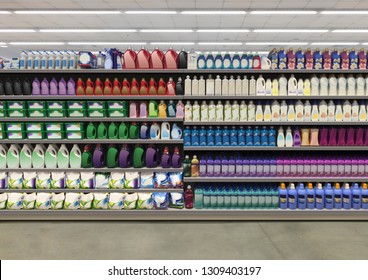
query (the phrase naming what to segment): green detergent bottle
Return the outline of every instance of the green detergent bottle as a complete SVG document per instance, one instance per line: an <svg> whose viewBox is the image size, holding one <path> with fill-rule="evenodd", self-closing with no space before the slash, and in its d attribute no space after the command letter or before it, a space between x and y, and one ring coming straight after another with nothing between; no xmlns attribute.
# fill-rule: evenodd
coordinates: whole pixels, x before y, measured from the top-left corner
<svg viewBox="0 0 368 280"><path fill-rule="evenodd" d="M32 147L28 144L24 144L26 145L23 145L22 149L20 152L20 167L23 168L32 168ZM6 165L6 161L5 159L5 163Z"/></svg>
<svg viewBox="0 0 368 280"><path fill-rule="evenodd" d="M251 208L252 206L252 192L250 188L248 187L246 187L244 191L245 199L245 208Z"/></svg>
<svg viewBox="0 0 368 280"><path fill-rule="evenodd" d="M118 166L119 153L118 150L114 145L110 145L107 151L106 167L107 166L109 168L114 168Z"/></svg>
<svg viewBox="0 0 368 280"><path fill-rule="evenodd" d="M150 100L149 103L149 108L148 112L149 110L148 116L151 117L158 117L158 105L156 101L152 100Z"/></svg>
<svg viewBox="0 0 368 280"><path fill-rule="evenodd" d="M108 132L108 138L111 139L118 139L118 129L117 125L113 122L109 125Z"/></svg>
<svg viewBox="0 0 368 280"><path fill-rule="evenodd" d="M129 135L129 131L128 127L126 123L122 122L119 127L118 134L119 139L128 139Z"/></svg>
<svg viewBox="0 0 368 280"><path fill-rule="evenodd" d="M253 188L251 192L251 207L254 208L258 208L259 206L259 189L257 188Z"/></svg>
<svg viewBox="0 0 368 280"><path fill-rule="evenodd" d="M58 168L69 168L69 152L65 144L62 144L59 150L58 149L57 160Z"/></svg>
<svg viewBox="0 0 368 280"><path fill-rule="evenodd" d="M136 123L132 123L129 129L129 138L132 139L139 139L139 128L137 124Z"/></svg>
<svg viewBox="0 0 368 280"><path fill-rule="evenodd" d="M77 144L74 144L70 152L70 168L81 168L82 157L81 152Z"/></svg>
<svg viewBox="0 0 368 280"><path fill-rule="evenodd" d="M42 144L37 144L34 148L32 154L32 164L33 168L44 168L45 166L45 155L46 149L44 145Z"/></svg>
<svg viewBox="0 0 368 280"><path fill-rule="evenodd" d="M97 131L97 138L100 139L106 139L107 137L107 128L105 124L101 122L98 126Z"/></svg>
<svg viewBox="0 0 368 280"><path fill-rule="evenodd" d="M265 197L266 199L267 192L265 187L262 187L258 189L259 196L258 203L258 207L261 208L265 208L266 204Z"/></svg>
<svg viewBox="0 0 368 280"><path fill-rule="evenodd" d="M138 146L134 149L133 154L133 167L136 168L140 168L144 167L145 163L144 156L144 149L142 147Z"/></svg>
<svg viewBox="0 0 368 280"><path fill-rule="evenodd" d="M6 159L7 164L8 168L19 168L20 160L19 156L20 154L20 146L17 144L12 144L9 148L7 152Z"/></svg>
<svg viewBox="0 0 368 280"><path fill-rule="evenodd" d="M49 169L53 168L57 168L57 155L58 149L56 145L54 144L50 144L47 149L45 153L45 164L46 168L50 168Z"/></svg>
<svg viewBox="0 0 368 280"><path fill-rule="evenodd" d="M84 148L82 155L82 160L81 164L82 168L91 168L92 166L92 156L91 147L89 145L85 145Z"/></svg>
<svg viewBox="0 0 368 280"><path fill-rule="evenodd" d="M238 203L238 208L243 209L245 208L245 195L244 188L242 187L237 189Z"/></svg>
<svg viewBox="0 0 368 280"><path fill-rule="evenodd" d="M86 135L87 139L96 139L97 135L97 130L95 125L91 122L90 122L87 127L86 131Z"/></svg>
<svg viewBox="0 0 368 280"><path fill-rule="evenodd" d="M217 197L217 208L224 208L224 188L222 187L223 188L218 188L216 189Z"/></svg>

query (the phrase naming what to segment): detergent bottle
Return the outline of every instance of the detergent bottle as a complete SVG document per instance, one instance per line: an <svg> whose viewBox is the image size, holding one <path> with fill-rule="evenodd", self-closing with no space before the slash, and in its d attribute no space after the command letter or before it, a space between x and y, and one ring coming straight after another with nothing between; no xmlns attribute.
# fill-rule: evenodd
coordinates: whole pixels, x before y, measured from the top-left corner
<svg viewBox="0 0 368 280"><path fill-rule="evenodd" d="M138 125L135 122L131 123L131 124L129 128L129 139L138 139L139 137L139 129Z"/></svg>
<svg viewBox="0 0 368 280"><path fill-rule="evenodd" d="M349 69L349 55L346 49L344 48L340 54L341 62L341 69L345 70Z"/></svg>
<svg viewBox="0 0 368 280"><path fill-rule="evenodd" d="M367 67L367 58L366 53L364 49L361 49L358 54L358 65L359 69L366 69Z"/></svg>
<svg viewBox="0 0 368 280"><path fill-rule="evenodd" d="M275 48L271 50L268 55L268 58L271 62L271 69L278 69L278 54L276 48Z"/></svg>
<svg viewBox="0 0 368 280"><path fill-rule="evenodd" d="M189 75L187 76L186 77L184 84L184 95L192 95L192 80L191 80Z"/></svg>
<svg viewBox="0 0 368 280"><path fill-rule="evenodd" d="M334 208L337 209L341 209L343 204L343 196L341 188L339 183L335 183L334 190L333 188L334 204Z"/></svg>
<svg viewBox="0 0 368 280"><path fill-rule="evenodd" d="M296 53L295 55L296 59L296 69L305 69L305 59L303 50L300 48L299 48Z"/></svg>
<svg viewBox="0 0 368 280"><path fill-rule="evenodd" d="M76 95L76 90L75 83L73 79L74 78L70 78L68 81L67 86L67 95ZM84 92L83 88L82 87L82 92Z"/></svg>
<svg viewBox="0 0 368 280"><path fill-rule="evenodd" d="M20 151L19 158L20 167L23 168L32 168L32 148L29 144L25 144ZM4 169L6 168L6 154L8 150L7 150L6 146L1 145L0 148L0 156L2 160L3 160L1 164ZM42 168L44 167L43 165Z"/></svg>
<svg viewBox="0 0 368 280"><path fill-rule="evenodd" d="M61 78L58 84L58 94L61 95L66 95L67 93L67 89L66 80L65 82L64 78Z"/></svg>
<svg viewBox="0 0 368 280"><path fill-rule="evenodd" d="M184 95L184 84L181 77L179 77L176 83L176 86L174 82L173 89L170 88L171 89L168 89L169 93L168 91L169 96L170 94L177 95ZM169 86L168 84L168 88L169 88Z"/></svg>
<svg viewBox="0 0 368 280"><path fill-rule="evenodd" d="M148 84L144 78L142 78L140 84L139 91L139 95L147 95L148 93Z"/></svg>
<svg viewBox="0 0 368 280"><path fill-rule="evenodd" d="M303 183L300 183L297 189L297 197L298 195L297 202L297 207L300 209L306 209L307 205L307 193Z"/></svg>
<svg viewBox="0 0 368 280"><path fill-rule="evenodd" d="M69 156L69 151L66 146L65 144L62 144L59 149L57 155L57 162L58 168L69 168L69 161L70 163Z"/></svg>
<svg viewBox="0 0 368 280"><path fill-rule="evenodd" d="M321 52L319 48L317 48L314 53L313 55L314 65L314 69L323 69L323 58Z"/></svg>
<svg viewBox="0 0 368 280"><path fill-rule="evenodd" d="M166 95L167 93L167 86L165 81L161 78L160 79L158 84L158 88L157 93L159 95ZM175 90L174 91L175 93Z"/></svg>
<svg viewBox="0 0 368 280"><path fill-rule="evenodd" d="M47 79L45 78L44 78L41 83L41 95L49 95L50 93L49 83ZM83 95L84 93L84 84L82 81L83 85Z"/></svg>
<svg viewBox="0 0 368 280"><path fill-rule="evenodd" d="M324 191L321 183L318 183L315 192L315 198L316 208L319 209L323 209L325 206L325 193Z"/></svg>
<svg viewBox="0 0 368 280"><path fill-rule="evenodd" d="M279 189L279 207L282 209L287 209L288 207L288 192L284 183L281 183Z"/></svg>
<svg viewBox="0 0 368 280"><path fill-rule="evenodd" d="M296 209L297 207L297 190L295 188L294 182L289 185L288 192L288 208L291 209Z"/></svg>
<svg viewBox="0 0 368 280"><path fill-rule="evenodd" d="M161 118L166 118L167 116L167 107L164 101L162 100L161 100L158 106L158 117Z"/></svg>
<svg viewBox="0 0 368 280"><path fill-rule="evenodd" d="M154 51L151 54L152 69L162 69L167 68L166 66L166 62L164 53L157 47L156 47ZM171 59L173 58L173 54L170 52L168 55L168 57L172 56ZM169 62L172 63L172 60ZM172 66L172 65L173 64L169 65Z"/></svg>
<svg viewBox="0 0 368 280"><path fill-rule="evenodd" d="M175 119L176 115L176 110L175 105L173 100L170 100L168 106L167 113L168 117L174 117Z"/></svg>
<svg viewBox="0 0 368 280"><path fill-rule="evenodd" d="M197 55L197 59L196 68L194 69L206 69L206 61L205 57L203 53L199 53L198 57Z"/></svg>
<svg viewBox="0 0 368 280"><path fill-rule="evenodd" d="M230 132L227 126L225 126L222 131L222 145L225 146L229 146L230 144Z"/></svg>
<svg viewBox="0 0 368 280"><path fill-rule="evenodd" d="M241 67L241 60L239 54L236 52L233 57L232 59L231 66L232 69L240 69Z"/></svg>
<svg viewBox="0 0 368 280"><path fill-rule="evenodd" d="M337 90L337 80L335 76L333 75L331 75L328 80L328 84L329 90L328 94L331 96L336 96L338 95Z"/></svg>
<svg viewBox="0 0 368 280"><path fill-rule="evenodd" d="M278 69L287 69L287 56L285 52L284 48L280 48L280 50L278 52Z"/></svg>
<svg viewBox="0 0 368 280"><path fill-rule="evenodd" d="M34 148L32 154L32 167L35 168L44 168L45 166L45 151L46 149L44 145L42 144L37 144Z"/></svg>
<svg viewBox="0 0 368 280"><path fill-rule="evenodd" d="M249 82L247 76L244 76L244 79L242 81L242 96L248 96L249 94Z"/></svg>
<svg viewBox="0 0 368 280"><path fill-rule="evenodd" d="M357 183L354 183L352 187L352 208L354 209L358 209L362 208L362 203L361 205L362 199L362 195L361 190Z"/></svg>
<svg viewBox="0 0 368 280"><path fill-rule="evenodd" d="M199 131L199 146L206 146L207 144L207 132L205 127L203 126L202 125Z"/></svg>
<svg viewBox="0 0 368 280"><path fill-rule="evenodd" d="M37 77L33 80L32 85L32 95L40 95L41 93L41 86L39 81Z"/></svg>
<svg viewBox="0 0 368 280"><path fill-rule="evenodd" d="M188 54L187 61L187 69L197 69L197 65L198 55L192 48L191 50Z"/></svg>
<svg viewBox="0 0 368 280"><path fill-rule="evenodd" d="M295 69L296 65L296 55L293 49L291 47L287 53L286 52L287 60L287 69Z"/></svg>
<svg viewBox="0 0 368 280"><path fill-rule="evenodd" d="M356 79L356 95L359 96L363 96L365 93L365 78L364 80L363 76L359 75Z"/></svg>
<svg viewBox="0 0 368 280"><path fill-rule="evenodd" d="M108 78L106 78L104 82L104 86L103 95L112 95L113 89L113 88L112 84ZM120 89L119 90L120 92Z"/></svg>
<svg viewBox="0 0 368 280"><path fill-rule="evenodd" d="M94 85L90 78L88 78L86 82L85 95L94 95ZM51 88L51 82L50 84L50 90Z"/></svg>
<svg viewBox="0 0 368 280"><path fill-rule="evenodd" d="M348 183L345 183L342 192L342 204L344 209L351 209L352 205L352 193Z"/></svg>
<svg viewBox="0 0 368 280"><path fill-rule="evenodd" d="M201 121L208 121L209 119L208 105L207 105L206 101L202 101L202 103L200 107L200 114L201 118L200 116Z"/></svg>
<svg viewBox="0 0 368 280"><path fill-rule="evenodd" d="M130 47L124 52L123 57L123 62L124 60L123 67L125 69L136 69L137 67L137 55L135 51ZM109 57L106 58L105 63L105 68L107 68L109 67L106 67L106 63L108 63L107 61L112 58L111 57L110 52L107 52L108 55L109 53Z"/></svg>
<svg viewBox="0 0 368 280"><path fill-rule="evenodd" d="M256 95L260 95L261 96L265 95L265 81L261 74L257 80L256 85Z"/></svg>
<svg viewBox="0 0 368 280"><path fill-rule="evenodd" d="M146 47L142 46L141 50L138 53L136 59L136 64L138 69L148 69L152 68L151 61L151 55L149 51L144 48Z"/></svg>
<svg viewBox="0 0 368 280"><path fill-rule="evenodd" d="M261 64L261 59L258 53L256 51L256 53L253 58L253 65L252 63L253 67L251 68L256 69L261 69L262 65Z"/></svg>
<svg viewBox="0 0 368 280"><path fill-rule="evenodd" d="M145 101L141 101L143 102L140 102L139 109L139 117L142 118L147 118L148 116L148 108L147 108L148 106L146 102Z"/></svg>
<svg viewBox="0 0 368 280"><path fill-rule="evenodd" d="M288 91L287 90L288 81L287 80L285 76L283 74L279 79L278 83L279 85L279 95L282 96L286 96Z"/></svg>
<svg viewBox="0 0 368 280"><path fill-rule="evenodd" d="M212 75L209 75L207 79L206 78L205 91L205 95L214 95L215 93L215 81L212 77Z"/></svg>
<svg viewBox="0 0 368 280"><path fill-rule="evenodd" d="M163 122L161 125L161 139L170 139L170 131L171 133L170 124L167 122Z"/></svg>
<svg viewBox="0 0 368 280"><path fill-rule="evenodd" d="M176 51L171 47L167 50L167 51L165 55L165 59L166 67L164 68L171 69L177 69L178 67L178 55Z"/></svg>
<svg viewBox="0 0 368 280"><path fill-rule="evenodd" d="M1 144L0 147L0 168L5 169L7 166L7 155L8 149L6 145ZM26 154L29 154L29 156L25 157L26 159L25 161L27 162L27 157L30 157L32 151L31 150ZM28 158L28 162L30 161Z"/></svg>
<svg viewBox="0 0 368 280"><path fill-rule="evenodd" d="M323 69L331 69L332 65L332 59L330 50L327 48L326 48L323 53L322 55L323 63Z"/></svg>
<svg viewBox="0 0 368 280"><path fill-rule="evenodd" d="M312 52L310 48L309 47L305 53L305 69L311 70L312 68L313 70L314 62L314 58Z"/></svg>
<svg viewBox="0 0 368 280"><path fill-rule="evenodd" d="M320 82L318 77L315 75L313 75L311 79L311 94L312 96L316 96L320 95L319 88L319 82Z"/></svg>
<svg viewBox="0 0 368 280"><path fill-rule="evenodd" d="M81 164L82 168L91 168L92 166L92 156L91 149L89 145L85 145L84 148L82 155L82 159Z"/></svg>
<svg viewBox="0 0 368 280"><path fill-rule="evenodd" d="M368 209L368 190L367 183L363 183L362 185L361 194L361 208L364 209Z"/></svg>
<svg viewBox="0 0 368 280"><path fill-rule="evenodd" d="M107 126L102 122L98 125L97 130L97 139L107 139Z"/></svg>
<svg viewBox="0 0 368 280"><path fill-rule="evenodd" d="M93 153L92 157L92 161L93 167L97 168L101 168L105 166L106 161L106 157L105 152L101 144L97 144Z"/></svg>
<svg viewBox="0 0 368 280"><path fill-rule="evenodd" d="M232 62L230 54L227 52L226 52L223 59L223 69L230 69L232 66Z"/></svg>
<svg viewBox="0 0 368 280"><path fill-rule="evenodd" d="M248 55L248 68L251 69L253 68L253 55L254 54L250 53Z"/></svg>
<svg viewBox="0 0 368 280"><path fill-rule="evenodd" d="M125 125L127 124L123 122L119 125L118 132L118 138L121 139L128 139L129 137L129 129L127 125Z"/></svg>
<svg viewBox="0 0 368 280"><path fill-rule="evenodd" d="M334 192L330 183L327 183L325 187L325 205L326 209L333 209L334 207Z"/></svg>
<svg viewBox="0 0 368 280"><path fill-rule="evenodd" d="M192 121L193 119L192 105L191 105L190 101L187 101L187 102L184 109L185 109L185 113L184 118L185 121Z"/></svg>
<svg viewBox="0 0 368 280"><path fill-rule="evenodd" d="M152 78L151 77L148 89L148 95L156 95L158 94L157 90L157 86L156 81Z"/></svg>
<svg viewBox="0 0 368 280"><path fill-rule="evenodd" d="M209 126L207 130L207 140L206 142L207 146L214 146L215 144L215 132L212 126Z"/></svg>
<svg viewBox="0 0 368 280"><path fill-rule="evenodd" d="M176 118L184 118L184 112L185 108L184 105L180 99L176 105Z"/></svg>
<svg viewBox="0 0 368 280"><path fill-rule="evenodd" d="M349 69L358 69L358 55L355 49L354 48L350 51L349 56Z"/></svg>
<svg viewBox="0 0 368 280"><path fill-rule="evenodd" d="M248 56L244 51L241 57L240 62L241 69L247 69L249 68L248 57Z"/></svg>
<svg viewBox="0 0 368 280"><path fill-rule="evenodd" d="M341 69L341 57L339 51L335 48L331 54L332 65L332 69Z"/></svg>
<svg viewBox="0 0 368 280"><path fill-rule="evenodd" d="M44 159L45 167L48 169L57 168L57 156L58 150L56 145L52 144L50 144L45 152L45 161Z"/></svg>
<svg viewBox="0 0 368 280"><path fill-rule="evenodd" d="M307 208L310 209L314 209L316 206L315 195L315 191L313 187L312 183L308 183L307 191Z"/></svg>
<svg viewBox="0 0 368 280"><path fill-rule="evenodd" d="M354 96L356 93L356 80L354 76L353 75L349 75L347 79L347 95L350 96Z"/></svg>
<svg viewBox="0 0 368 280"><path fill-rule="evenodd" d="M220 52L218 52L215 57L215 61L214 63L215 67L213 68L218 69L222 69L223 67L223 60L222 56Z"/></svg>
<svg viewBox="0 0 368 280"><path fill-rule="evenodd" d="M78 146L79 145L74 144L70 152L70 156L69 160L70 164L70 168L81 168L81 160L82 162L81 152Z"/></svg>
<svg viewBox="0 0 368 280"><path fill-rule="evenodd" d="M184 48L183 48L178 55L178 68L181 69L187 69L188 65L188 54L185 50Z"/></svg>
<svg viewBox="0 0 368 280"><path fill-rule="evenodd" d="M134 78L133 78L131 83L130 92L131 95L138 95L139 93L139 85L136 79ZM113 91L114 93L114 90Z"/></svg>

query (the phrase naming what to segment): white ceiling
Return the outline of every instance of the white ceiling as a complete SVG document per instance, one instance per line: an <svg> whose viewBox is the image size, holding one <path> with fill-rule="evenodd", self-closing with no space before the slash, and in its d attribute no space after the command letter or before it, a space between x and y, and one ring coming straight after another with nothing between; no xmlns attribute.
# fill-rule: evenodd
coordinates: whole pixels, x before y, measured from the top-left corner
<svg viewBox="0 0 368 280"><path fill-rule="evenodd" d="M37 29L58 28L75 28L158 29L162 28L179 29L242 29L303 28L318 29L368 29L368 15L286 15L183 15L179 14L171 15L131 15L122 13L117 15L22 15L16 14L0 15L0 28L33 28ZM368 0L362 0L271 0L137 0L47 0L0 0L0 10L54 10L58 9L89 10L173 10L177 11L198 9L207 10L290 10L294 9L303 10L368 10ZM367 34L351 33L285 33L279 34L271 33L171 33L56 33L56 34L36 32L37 33L0 33L0 42L25 41L87 41L172 42L236 42L279 41L314 42L326 41L335 42L368 42ZM201 46L195 45L196 49L206 50L210 49L217 50L266 50L271 47L264 46ZM19 51L19 47L0 48L0 54L12 50ZM79 47L61 46L60 48L76 49ZM43 45L38 47L23 47L24 48L44 49ZM53 46L46 49L59 49ZM147 48L154 48L150 44Z"/></svg>

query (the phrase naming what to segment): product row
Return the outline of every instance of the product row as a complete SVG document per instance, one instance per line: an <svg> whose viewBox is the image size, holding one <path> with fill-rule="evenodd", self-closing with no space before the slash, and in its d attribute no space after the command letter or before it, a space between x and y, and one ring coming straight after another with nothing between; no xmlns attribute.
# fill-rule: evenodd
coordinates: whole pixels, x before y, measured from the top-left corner
<svg viewBox="0 0 368 280"><path fill-rule="evenodd" d="M90 209L111 210L135 210L133 209L142 210L144 209L149 210L153 209L158 210L164 210L169 208L184 208L184 199L182 193L163 193L90 193L86 194L80 193L22 193L6 193L0 194L0 209L15 210L28 210L32 209L41 210L58 210L62 209L69 210L86 210Z"/></svg>
<svg viewBox="0 0 368 280"><path fill-rule="evenodd" d="M264 102L258 101L257 106L250 100L247 105L243 100L240 104L235 100L231 105L230 101L226 101L224 106L220 100L216 105L213 100L208 104L203 100L200 106L198 101L194 101L193 106L189 100L185 106L185 115L184 120L187 122L214 121L218 122L227 121L247 121L268 122L272 121L277 122L292 122L296 121L301 122L319 122L352 121L367 121L367 104L363 100L359 103L355 100L351 103L348 99L342 103L339 101L334 102L331 99L328 103L322 99L319 103L315 101L311 104L307 99L304 103L300 100L295 102L291 101L287 103L285 100L279 102L275 100L271 103L268 101Z"/></svg>
<svg viewBox="0 0 368 280"><path fill-rule="evenodd" d="M248 177L252 178L265 177L347 177L365 177L368 173L368 157L346 156L329 156L309 157L305 155L293 156L280 156L276 157L268 156L259 157L239 156L216 156L214 160L211 155L201 156L200 160L194 155L191 160L186 154L183 164L183 177Z"/></svg>
<svg viewBox="0 0 368 280"><path fill-rule="evenodd" d="M5 145L0 145L0 168L44 168L101 168L107 167L110 168L126 168L130 167L139 168L145 167L150 168L154 168L160 166L164 168L180 168L182 162L179 148L169 149L167 146L161 149L151 145L145 148L138 145L131 147L123 145L119 149L114 145L104 146L98 143L93 149L91 145L85 145L84 149L80 149L78 145L74 144L70 151L65 144L59 145L50 144L47 148L42 144L38 144L33 147L27 144L22 147L17 144L12 144L9 148Z"/></svg>
<svg viewBox="0 0 368 280"><path fill-rule="evenodd" d="M282 47L278 50L276 49L271 50L268 56L271 64L271 69L346 69L367 69L367 59L368 55L365 49L361 49L358 53L354 48L349 51L345 48L340 51L336 48L332 51L327 48L322 51L318 48L314 51L309 48L304 51L300 48L295 52L291 47L287 52Z"/></svg>
<svg viewBox="0 0 368 280"><path fill-rule="evenodd" d="M0 189L22 189L26 190L37 189L92 189L144 189L148 188L157 189L162 189L183 188L182 172L112 172L110 173L78 172L7 172L9 173L2 172L0 175Z"/></svg>
<svg viewBox="0 0 368 280"><path fill-rule="evenodd" d="M249 79L245 75L242 80L241 75L235 78L232 74L228 80L226 75L221 78L218 74L215 79L209 74L206 80L202 75L198 80L196 75L191 80L190 75L186 77L184 85L184 95L189 96L271 96L360 96L364 96L368 95L368 77L364 78L361 74L355 78L352 74L348 76L340 75L337 77L331 74L328 78L324 75L318 76L314 75L309 79L296 79L292 74L288 79L282 74L278 79L264 78L261 74L257 79L253 76Z"/></svg>
<svg viewBox="0 0 368 280"><path fill-rule="evenodd" d="M279 190L279 203L281 209L326 209L368 209L368 191L367 184L363 183L360 187L357 183L353 183L350 188L349 183L343 184L343 188L341 188L339 183L335 183L334 188L329 182L323 187L321 183L318 183L315 187L309 182L306 189L302 183L299 183L296 188L292 182L287 188L284 183L281 183Z"/></svg>

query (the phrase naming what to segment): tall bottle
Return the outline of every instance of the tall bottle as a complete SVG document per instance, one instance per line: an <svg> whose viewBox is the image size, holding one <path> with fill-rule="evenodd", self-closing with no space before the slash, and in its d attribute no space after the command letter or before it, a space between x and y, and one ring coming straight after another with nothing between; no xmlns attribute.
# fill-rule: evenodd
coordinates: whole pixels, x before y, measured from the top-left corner
<svg viewBox="0 0 368 280"><path fill-rule="evenodd" d="M185 208L188 209L192 209L194 205L194 195L190 185L188 185L184 195L185 204Z"/></svg>
<svg viewBox="0 0 368 280"><path fill-rule="evenodd" d="M218 96L222 95L222 81L219 75L217 75L215 80L214 89L214 95Z"/></svg>
<svg viewBox="0 0 368 280"><path fill-rule="evenodd" d="M214 95L215 93L215 81L212 77L212 75L209 75L207 79L206 80L206 95Z"/></svg>
<svg viewBox="0 0 368 280"><path fill-rule="evenodd" d="M249 95L254 96L256 95L256 81L254 77L255 76L251 76L251 78L249 82Z"/></svg>
<svg viewBox="0 0 368 280"><path fill-rule="evenodd" d="M189 155L186 155L183 162L183 176L186 177L191 177L191 161L189 157Z"/></svg>
<svg viewBox="0 0 368 280"><path fill-rule="evenodd" d="M243 80L242 81L242 96L248 96L249 94L249 82L247 76L244 76Z"/></svg>
<svg viewBox="0 0 368 280"><path fill-rule="evenodd" d="M184 95L185 95L189 96L192 95L192 81L189 75L187 75L184 83Z"/></svg>
<svg viewBox="0 0 368 280"><path fill-rule="evenodd" d="M228 80L226 75L225 75L222 81L222 90L221 88L222 95L227 96L229 95L229 80Z"/></svg>
<svg viewBox="0 0 368 280"><path fill-rule="evenodd" d="M198 159L196 155L193 155L193 159L191 161L191 177L199 177L199 163Z"/></svg>

